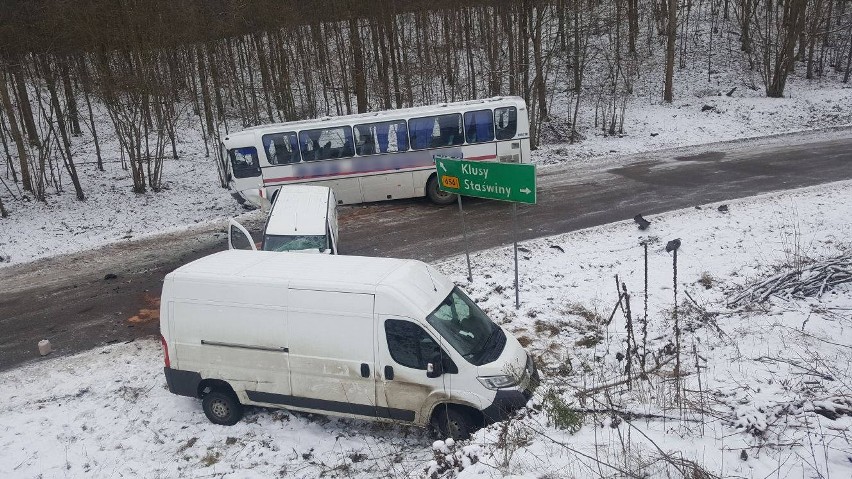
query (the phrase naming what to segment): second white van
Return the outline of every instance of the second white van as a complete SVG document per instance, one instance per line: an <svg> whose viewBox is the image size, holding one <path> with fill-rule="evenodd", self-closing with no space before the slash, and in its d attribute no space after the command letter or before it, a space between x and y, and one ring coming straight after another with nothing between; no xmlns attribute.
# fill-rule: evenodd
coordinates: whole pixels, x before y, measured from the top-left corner
<svg viewBox="0 0 852 479"><path fill-rule="evenodd" d="M214 424L232 425L241 419L243 405L282 407L302 411L435 427L445 437L463 438L479 427L504 418L510 412L526 404L538 379L532 359L512 335L493 322L464 292L431 266L412 260L231 250L204 257L177 269L165 277L161 301L161 327L167 385L174 394L201 398L204 412Z"/></svg>
<svg viewBox="0 0 852 479"><path fill-rule="evenodd" d="M267 251L296 251L338 254L338 226L337 203L333 190L329 187L312 185L286 185L276 191L266 220L260 249ZM229 249L258 249L247 229L232 218L229 222L229 234L228 241Z"/></svg>

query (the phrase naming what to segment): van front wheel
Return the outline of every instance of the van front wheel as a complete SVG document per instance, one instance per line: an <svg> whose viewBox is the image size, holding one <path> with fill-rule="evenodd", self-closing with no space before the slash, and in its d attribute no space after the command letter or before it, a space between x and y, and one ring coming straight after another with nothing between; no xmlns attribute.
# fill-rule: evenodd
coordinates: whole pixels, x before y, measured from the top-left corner
<svg viewBox="0 0 852 479"><path fill-rule="evenodd" d="M237 398L233 393L229 393L216 391L211 391L203 397L202 404L203 410L210 421L216 424L229 426L237 423L241 418L243 414L243 409Z"/></svg>
<svg viewBox="0 0 852 479"><path fill-rule="evenodd" d="M443 191L439 188L437 175L432 175L427 182L425 193L429 200L435 204L440 205L449 205L456 201L456 197L457 195Z"/></svg>
<svg viewBox="0 0 852 479"><path fill-rule="evenodd" d="M466 414L456 409L441 405L433 416L432 425L439 435L441 439L451 438L455 440L468 439L475 426L471 418Z"/></svg>

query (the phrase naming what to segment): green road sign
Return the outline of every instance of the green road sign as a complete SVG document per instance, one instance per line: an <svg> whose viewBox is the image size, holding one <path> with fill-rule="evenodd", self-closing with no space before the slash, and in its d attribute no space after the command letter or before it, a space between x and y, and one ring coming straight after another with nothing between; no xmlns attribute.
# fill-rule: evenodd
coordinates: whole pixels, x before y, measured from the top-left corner
<svg viewBox="0 0 852 479"><path fill-rule="evenodd" d="M441 157L435 157L439 186L441 190L466 196L531 204L536 204L536 179L535 166L531 164L507 163L462 160L453 158Z"/></svg>

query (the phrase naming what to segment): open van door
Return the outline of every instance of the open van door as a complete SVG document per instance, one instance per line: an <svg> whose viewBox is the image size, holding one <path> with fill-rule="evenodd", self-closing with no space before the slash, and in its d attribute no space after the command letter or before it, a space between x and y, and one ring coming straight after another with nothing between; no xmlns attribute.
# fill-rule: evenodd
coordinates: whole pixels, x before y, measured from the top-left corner
<svg viewBox="0 0 852 479"><path fill-rule="evenodd" d="M337 201L333 189L329 189L329 196L327 216L327 227L332 254L338 254L338 220Z"/></svg>
<svg viewBox="0 0 852 479"><path fill-rule="evenodd" d="M229 219L228 244L229 249L258 250L248 230L235 220L233 219Z"/></svg>

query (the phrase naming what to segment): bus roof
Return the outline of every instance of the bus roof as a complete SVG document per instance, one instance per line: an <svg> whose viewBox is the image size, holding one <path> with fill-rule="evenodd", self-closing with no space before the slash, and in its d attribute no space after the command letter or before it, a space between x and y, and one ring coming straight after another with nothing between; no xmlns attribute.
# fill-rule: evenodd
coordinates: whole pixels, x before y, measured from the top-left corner
<svg viewBox="0 0 852 479"><path fill-rule="evenodd" d="M229 134L225 139L232 141L244 137L286 131L300 130L318 127L338 126L356 123L368 123L384 121L395 119L405 119L422 115L449 113L455 113L472 110L476 106L480 105L485 108L495 108L505 106L514 106L520 109L526 109L526 104L523 98L515 96L501 96L485 99L471 100L422 106L338 116L327 116L318 118L279 123L274 123L249 127L243 130Z"/></svg>

